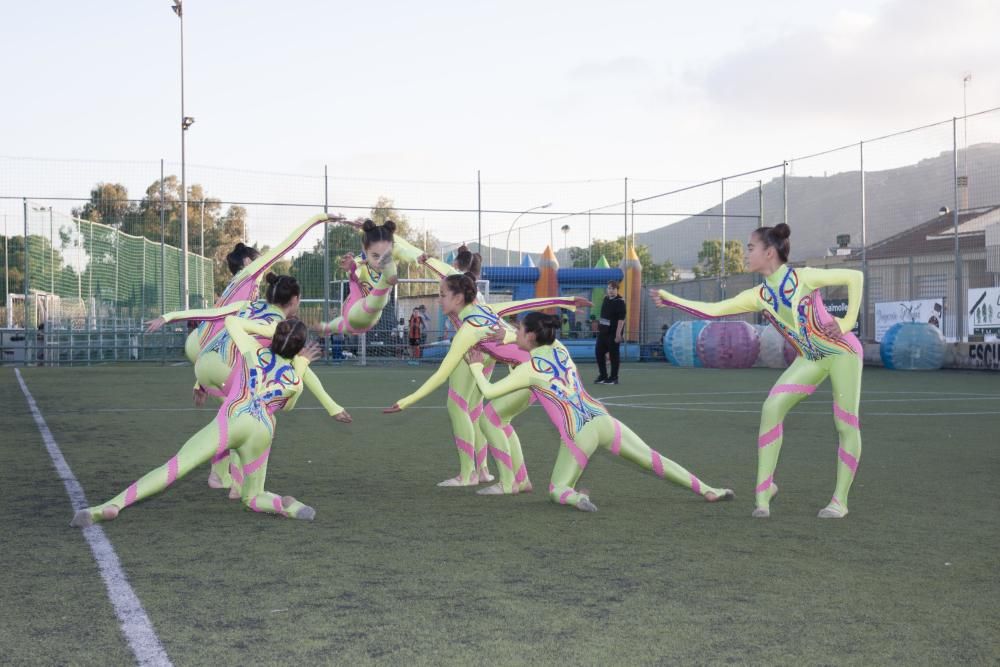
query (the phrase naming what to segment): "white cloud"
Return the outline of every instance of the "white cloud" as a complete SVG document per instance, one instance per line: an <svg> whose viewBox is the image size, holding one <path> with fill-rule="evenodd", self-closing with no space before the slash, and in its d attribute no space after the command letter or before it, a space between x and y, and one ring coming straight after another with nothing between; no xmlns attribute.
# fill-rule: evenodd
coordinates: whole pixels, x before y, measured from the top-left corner
<svg viewBox="0 0 1000 667"><path fill-rule="evenodd" d="M974 107L970 91L970 110L994 105L1000 94L1000 81L995 63L1000 62L1000 41L995 38L1000 21L1000 4L989 0L959 0L949 3L929 3L900 0L886 6L876 17L842 10L828 26L790 33L770 43L729 54L709 69L702 80L707 98L728 112L821 118L833 116L894 117L897 126L919 109L925 121L952 115L961 110L961 77L967 71L973 71L982 105Z"/></svg>

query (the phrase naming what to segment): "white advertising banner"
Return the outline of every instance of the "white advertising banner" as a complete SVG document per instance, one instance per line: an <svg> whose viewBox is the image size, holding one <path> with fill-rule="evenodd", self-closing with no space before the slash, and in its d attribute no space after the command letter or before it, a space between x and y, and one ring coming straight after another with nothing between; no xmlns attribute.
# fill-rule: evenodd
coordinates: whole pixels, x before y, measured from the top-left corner
<svg viewBox="0 0 1000 667"><path fill-rule="evenodd" d="M941 330L941 324L943 317L943 299L925 299L923 300L884 302L875 304L875 341L880 342L890 327L899 322L912 322L931 323Z"/></svg>
<svg viewBox="0 0 1000 667"><path fill-rule="evenodd" d="M968 301L969 307L967 332L971 336L982 336L988 340L1000 338L1000 286L991 288L968 289Z"/></svg>

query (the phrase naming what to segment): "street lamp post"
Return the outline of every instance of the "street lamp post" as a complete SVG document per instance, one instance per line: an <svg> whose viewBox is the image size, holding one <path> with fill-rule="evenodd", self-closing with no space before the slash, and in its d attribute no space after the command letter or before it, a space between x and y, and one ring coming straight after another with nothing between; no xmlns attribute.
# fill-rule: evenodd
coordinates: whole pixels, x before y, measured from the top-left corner
<svg viewBox="0 0 1000 667"><path fill-rule="evenodd" d="M183 34L183 15L182 0L173 0L172 10L178 17L180 21L180 55L181 77L181 195L181 249L183 258L181 265L182 270L181 301L184 309L189 308L188 244L188 222L187 209L185 137L187 129L194 123L194 118L185 115L184 102L184 57Z"/></svg>
<svg viewBox="0 0 1000 667"><path fill-rule="evenodd" d="M560 228L564 235L564 251L568 251L568 242L567 237L571 227L567 224L565 224ZM567 259L568 262L568 256Z"/></svg>
<svg viewBox="0 0 1000 667"><path fill-rule="evenodd" d="M510 267L510 236L518 220L524 215L535 210L548 208L551 204L551 202L543 205L536 206L520 213L513 221L508 231L505 245L506 249L506 265Z"/></svg>

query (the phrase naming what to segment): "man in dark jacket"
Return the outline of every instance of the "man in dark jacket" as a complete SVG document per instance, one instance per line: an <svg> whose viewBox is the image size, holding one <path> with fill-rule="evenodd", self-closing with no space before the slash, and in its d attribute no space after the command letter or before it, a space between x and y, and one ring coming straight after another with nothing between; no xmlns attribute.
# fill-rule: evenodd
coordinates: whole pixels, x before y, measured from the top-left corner
<svg viewBox="0 0 1000 667"><path fill-rule="evenodd" d="M598 336L595 350L599 371L599 375L594 383L601 384L618 384L619 360L619 346L622 341L626 315L626 306L624 300L619 294L619 281L610 281L607 286L606 295L601 306ZM605 356L610 356L611 374L607 375Z"/></svg>

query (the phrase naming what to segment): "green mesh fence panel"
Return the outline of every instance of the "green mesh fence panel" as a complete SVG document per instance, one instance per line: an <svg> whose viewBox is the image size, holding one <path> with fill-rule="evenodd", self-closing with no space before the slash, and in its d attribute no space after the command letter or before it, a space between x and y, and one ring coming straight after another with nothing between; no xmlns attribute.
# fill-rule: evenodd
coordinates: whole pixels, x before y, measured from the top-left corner
<svg viewBox="0 0 1000 667"><path fill-rule="evenodd" d="M178 248L166 246L142 237L126 234L109 226L75 219L60 226L60 238L53 244L46 237L31 235L28 239L29 287L34 292L44 292L101 306L100 316L138 319L147 319L162 312L181 309L182 252ZM188 252L188 260L190 303L194 308L214 303L212 260Z"/></svg>

